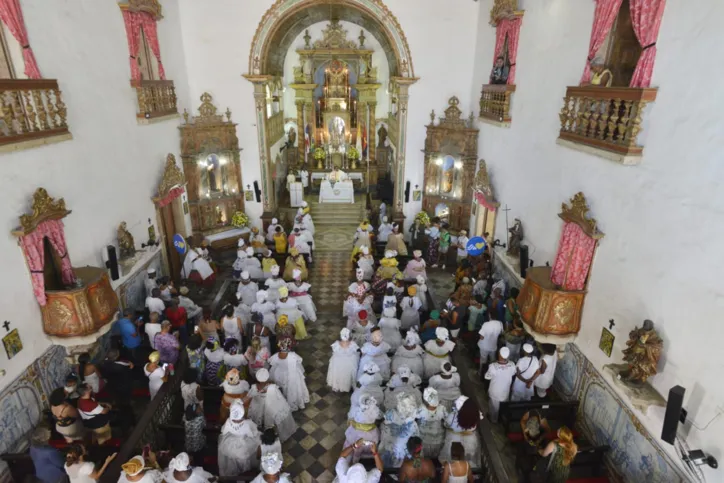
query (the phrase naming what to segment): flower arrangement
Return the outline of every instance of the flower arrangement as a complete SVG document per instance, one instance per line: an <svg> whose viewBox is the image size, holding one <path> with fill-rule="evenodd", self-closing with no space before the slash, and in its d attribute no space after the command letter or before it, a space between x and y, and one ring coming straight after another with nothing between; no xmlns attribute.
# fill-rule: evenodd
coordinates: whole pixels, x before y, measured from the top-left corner
<svg viewBox="0 0 724 483"><path fill-rule="evenodd" d="M324 160L326 158L326 154L323 148L319 147L314 150L314 151L313 155L314 159L320 161L320 160Z"/></svg>
<svg viewBox="0 0 724 483"><path fill-rule="evenodd" d="M428 225L430 222L430 218L428 214L424 211L420 211L415 217L415 221L419 221L422 225Z"/></svg>
<svg viewBox="0 0 724 483"><path fill-rule="evenodd" d="M247 227L249 223L249 217L244 212L240 211L236 211L233 216L231 222L232 226L239 228Z"/></svg>
<svg viewBox="0 0 724 483"><path fill-rule="evenodd" d="M350 147L347 153L347 155L348 159L352 160L356 160L360 159L360 153L358 149L356 147L352 146L353 147Z"/></svg>

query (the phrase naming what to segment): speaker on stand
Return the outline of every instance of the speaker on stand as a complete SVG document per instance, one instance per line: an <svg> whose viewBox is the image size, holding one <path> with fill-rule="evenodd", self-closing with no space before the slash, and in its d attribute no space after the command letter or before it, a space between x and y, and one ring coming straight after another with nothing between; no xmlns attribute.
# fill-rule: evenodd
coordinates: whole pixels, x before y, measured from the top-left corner
<svg viewBox="0 0 724 483"><path fill-rule="evenodd" d="M683 408L683 404L685 388L678 385L671 388L669 392L661 437L662 440L670 444L674 445L677 433L679 422L685 422L686 418L686 412Z"/></svg>
<svg viewBox="0 0 724 483"><path fill-rule="evenodd" d="M520 245L520 260L519 258L520 265L520 273L521 277L525 279L528 266L529 266L529 249L528 245Z"/></svg>
<svg viewBox="0 0 724 483"><path fill-rule="evenodd" d="M120 279L118 262L117 258L116 249L114 245L109 245L106 247L107 253L107 257L106 266L110 271L112 280L116 280Z"/></svg>
<svg viewBox="0 0 724 483"><path fill-rule="evenodd" d="M408 203L410 198L410 183L411 182L407 181L405 187L404 195L405 199L405 203Z"/></svg>
<svg viewBox="0 0 724 483"><path fill-rule="evenodd" d="M257 202L261 202L261 188L260 190L258 181L254 181L254 190L256 201Z"/></svg>

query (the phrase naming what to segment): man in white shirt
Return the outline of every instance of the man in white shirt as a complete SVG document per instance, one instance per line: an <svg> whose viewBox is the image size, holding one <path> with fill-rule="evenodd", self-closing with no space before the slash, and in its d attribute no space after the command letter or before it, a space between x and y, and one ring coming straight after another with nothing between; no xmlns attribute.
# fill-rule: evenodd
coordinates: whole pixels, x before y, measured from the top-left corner
<svg viewBox="0 0 724 483"><path fill-rule="evenodd" d="M150 296L145 299L145 305L148 309L150 313L156 313L162 315L166 308L164 303L161 297L161 292L159 288L154 288L152 291Z"/></svg>
<svg viewBox="0 0 724 483"><path fill-rule="evenodd" d="M335 467L336 476L338 477L334 480L340 483L378 483L381 479L383 468L383 464L377 450L377 445L373 442L360 439L350 446L344 449L340 455ZM362 463L358 463L350 466L348 459L355 450L366 446L371 452L374 458L375 468L368 472Z"/></svg>
<svg viewBox="0 0 724 483"><path fill-rule="evenodd" d="M147 271L147 279L144 281L146 290L146 295L148 298L151 294L152 290L158 286L156 280L156 270L153 268L149 268Z"/></svg>
<svg viewBox="0 0 724 483"><path fill-rule="evenodd" d="M515 402L522 401L530 401L534 393L534 383L538 375L538 371L541 366L537 357L533 355L534 349L530 343L525 343L523 347L524 356L518 361L516 375L513 385L511 401Z"/></svg>
<svg viewBox="0 0 724 483"><path fill-rule="evenodd" d="M307 169L305 164L299 172L299 174L303 188L304 191L307 191L307 187L309 186L309 173Z"/></svg>
<svg viewBox="0 0 724 483"><path fill-rule="evenodd" d="M495 360L497 349L498 338L503 331L503 323L500 321L490 319L490 314L487 314L488 321L483 323L483 324L479 331L479 337L478 346L480 350L480 358L479 373L482 374L483 366Z"/></svg>
<svg viewBox="0 0 724 483"><path fill-rule="evenodd" d="M546 398L548 389L552 386L555 374L556 364L557 366L556 346L553 344L542 344L542 354L540 362L540 374L535 381L536 392L539 398Z"/></svg>
<svg viewBox="0 0 724 483"><path fill-rule="evenodd" d="M516 365L508 359L510 352L508 348L504 347L498 351L498 357L497 362L492 363L488 368L484 378L491 381L488 389L489 407L489 418L492 423L497 423L500 403L508 401L510 393L512 381L517 372Z"/></svg>
<svg viewBox="0 0 724 483"><path fill-rule="evenodd" d="M463 259L467 257L467 251L466 247L469 240L467 236L467 230L461 230L457 238L457 263L460 264Z"/></svg>
<svg viewBox="0 0 724 483"><path fill-rule="evenodd" d="M188 287L182 286L179 290L179 294L178 298L180 306L184 308L187 312L189 321L193 321L202 314L203 309L194 303L192 299L188 297L189 291Z"/></svg>
<svg viewBox="0 0 724 483"><path fill-rule="evenodd" d="M157 321L159 321L159 314L152 312L150 315L149 323L148 321L145 325L144 330L148 337L151 346L154 350L156 349L154 339L156 335L161 332L161 324Z"/></svg>

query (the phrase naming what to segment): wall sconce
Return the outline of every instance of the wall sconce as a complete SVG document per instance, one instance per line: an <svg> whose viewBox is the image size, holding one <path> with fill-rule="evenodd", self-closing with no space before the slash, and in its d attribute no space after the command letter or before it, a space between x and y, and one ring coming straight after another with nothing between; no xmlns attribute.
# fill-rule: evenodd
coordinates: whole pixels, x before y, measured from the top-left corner
<svg viewBox="0 0 724 483"><path fill-rule="evenodd" d="M206 196L208 198L210 198L210 191L207 191Z"/></svg>
<svg viewBox="0 0 724 483"><path fill-rule="evenodd" d="M436 158L435 164L438 166L442 166L443 162L442 158L438 158L437 160Z"/></svg>
<svg viewBox="0 0 724 483"><path fill-rule="evenodd" d="M460 161L456 161L454 165L456 169L461 170L463 166L463 163Z"/></svg>

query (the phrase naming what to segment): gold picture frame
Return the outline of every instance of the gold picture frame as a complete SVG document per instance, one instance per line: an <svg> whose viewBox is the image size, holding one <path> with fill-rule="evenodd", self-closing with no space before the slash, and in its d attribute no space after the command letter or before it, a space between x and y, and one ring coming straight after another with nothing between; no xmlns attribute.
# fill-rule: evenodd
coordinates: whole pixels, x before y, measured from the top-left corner
<svg viewBox="0 0 724 483"><path fill-rule="evenodd" d="M413 201L417 202L421 201L421 190L414 190L413 193Z"/></svg>
<svg viewBox="0 0 724 483"><path fill-rule="evenodd" d="M611 357L612 352L615 339L615 336L607 329L603 326L601 337L599 343L599 348L609 357Z"/></svg>
<svg viewBox="0 0 724 483"><path fill-rule="evenodd" d="M254 201L254 191L250 190L246 190L244 191L245 201L250 202Z"/></svg>
<svg viewBox="0 0 724 483"><path fill-rule="evenodd" d="M19 333L17 329L13 329L2 339L8 358L11 359L20 352L23 348L22 342L20 338Z"/></svg>

